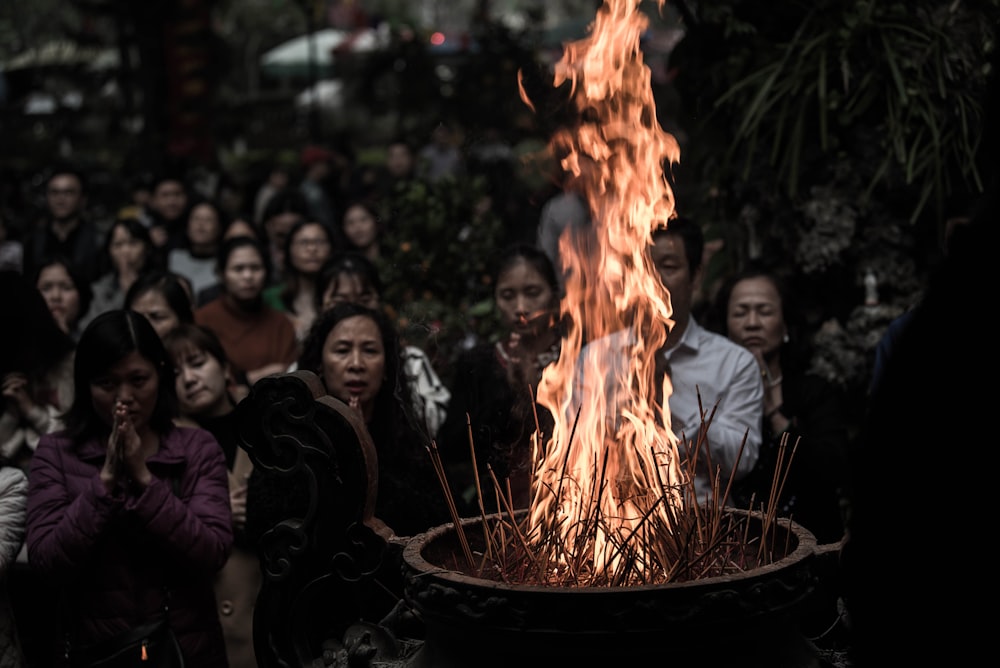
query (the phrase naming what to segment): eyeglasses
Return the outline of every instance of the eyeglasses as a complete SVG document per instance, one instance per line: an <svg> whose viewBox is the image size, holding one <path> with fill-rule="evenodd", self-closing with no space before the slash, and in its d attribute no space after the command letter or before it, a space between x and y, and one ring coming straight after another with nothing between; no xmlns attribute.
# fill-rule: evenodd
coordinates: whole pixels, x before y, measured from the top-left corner
<svg viewBox="0 0 1000 668"><path fill-rule="evenodd" d="M74 196L80 194L80 190L73 188L67 188L63 189L53 188L49 188L46 193L50 196Z"/></svg>

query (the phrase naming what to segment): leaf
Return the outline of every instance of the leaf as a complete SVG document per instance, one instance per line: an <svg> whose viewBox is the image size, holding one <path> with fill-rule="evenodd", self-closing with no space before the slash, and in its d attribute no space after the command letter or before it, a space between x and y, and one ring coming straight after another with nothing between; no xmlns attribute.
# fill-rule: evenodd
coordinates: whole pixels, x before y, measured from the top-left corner
<svg viewBox="0 0 1000 668"><path fill-rule="evenodd" d="M467 313L475 317L482 317L492 314L494 307L494 299L485 299L468 306Z"/></svg>
<svg viewBox="0 0 1000 668"><path fill-rule="evenodd" d="M826 151L829 146L829 141L827 121L828 105L828 100L826 76L827 62L827 53L825 49L820 53L817 83L817 101L819 116L820 140L820 145L822 150Z"/></svg>
<svg viewBox="0 0 1000 668"><path fill-rule="evenodd" d="M888 65L902 105L907 103L908 97L903 80L897 65L895 56L888 42L885 33L880 36L885 49L884 53L886 61Z"/></svg>

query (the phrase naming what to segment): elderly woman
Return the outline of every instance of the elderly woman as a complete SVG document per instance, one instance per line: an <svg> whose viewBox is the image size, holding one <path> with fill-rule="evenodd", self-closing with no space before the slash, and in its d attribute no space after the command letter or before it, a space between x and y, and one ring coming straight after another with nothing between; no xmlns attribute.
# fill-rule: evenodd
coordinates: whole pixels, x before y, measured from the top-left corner
<svg viewBox="0 0 1000 668"><path fill-rule="evenodd" d="M763 446L755 469L737 485L735 501L750 504L752 495L755 509L767 503L779 458L781 440L787 439L786 463L793 446L798 445L776 506L779 514L791 517L811 531L821 543L839 541L844 531L841 502L846 481L847 420L840 391L826 380L808 371L810 350L798 341L792 297L778 276L761 268L751 266L728 279L717 296L717 310L728 337L753 353L759 365L764 385L763 416Z"/></svg>
<svg viewBox="0 0 1000 668"><path fill-rule="evenodd" d="M297 367L318 375L330 395L356 410L367 427L378 456L378 494L374 514L399 535L414 535L449 520L444 494L437 479L426 448L430 442L414 425L406 379L401 367L398 338L393 325L384 314L354 303L341 303L322 313L314 324L304 345ZM288 516L288 509L300 507L295 491L255 469L250 482L250 496L247 509L247 532L253 539L271 527L275 518Z"/></svg>

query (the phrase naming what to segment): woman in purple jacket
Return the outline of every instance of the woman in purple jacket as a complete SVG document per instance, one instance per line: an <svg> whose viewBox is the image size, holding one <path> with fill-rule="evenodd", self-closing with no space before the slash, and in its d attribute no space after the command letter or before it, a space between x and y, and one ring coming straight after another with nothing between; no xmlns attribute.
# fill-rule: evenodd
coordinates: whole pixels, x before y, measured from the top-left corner
<svg viewBox="0 0 1000 668"><path fill-rule="evenodd" d="M96 318L80 336L74 368L75 399L64 419L65 430L42 437L30 468L27 516L28 563L58 586L66 644L53 659L60 665L80 649L100 644L165 615L185 657L187 668L227 666L225 648L215 603L213 580L230 552L233 539L225 457L217 441L206 430L175 427L176 401L173 366L158 336L145 317L129 310L112 310Z"/></svg>

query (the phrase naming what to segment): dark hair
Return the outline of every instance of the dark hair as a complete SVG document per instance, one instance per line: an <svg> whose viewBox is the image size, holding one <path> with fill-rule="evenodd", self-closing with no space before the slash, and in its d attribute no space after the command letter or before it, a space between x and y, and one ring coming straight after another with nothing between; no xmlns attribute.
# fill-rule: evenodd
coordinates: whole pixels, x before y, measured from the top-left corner
<svg viewBox="0 0 1000 668"><path fill-rule="evenodd" d="M781 313L790 341L782 343L783 364L797 365L808 362L808 349L800 338L802 327L800 320L800 310L797 306L795 295L782 277L762 264L755 262L751 262L742 269L728 276L720 287L707 317L706 327L728 337L728 312L731 295L736 285L744 280L757 279L765 279L773 285L781 302Z"/></svg>
<svg viewBox="0 0 1000 668"><path fill-rule="evenodd" d="M333 253L326 261L320 271L316 283L315 299L317 312L321 311L323 306L323 296L331 285L335 286L342 275L356 276L361 284L362 288L371 289L380 299L383 292L383 286L376 265L366 256L355 251Z"/></svg>
<svg viewBox="0 0 1000 668"><path fill-rule="evenodd" d="M352 243L346 234L345 227L348 212L355 207L361 207L374 219L377 233L376 240L380 239L384 230L384 226L382 222L382 218L376 206L370 201L363 199L353 199L344 206L343 211L339 221L339 228L340 235L343 239L344 246L352 250L360 251L365 250Z"/></svg>
<svg viewBox="0 0 1000 668"><path fill-rule="evenodd" d="M299 215L304 218L308 218L311 216L308 202L305 197L297 188L291 187L287 187L275 193L269 200L264 209L262 216L262 224L276 216L287 213L294 213Z"/></svg>
<svg viewBox="0 0 1000 668"><path fill-rule="evenodd" d="M527 262L542 276L555 295L559 295L561 290L559 281L552 261L540 248L527 244L514 244L503 250L497 260L496 265L492 273L492 285L495 289L501 276L513 266L519 262Z"/></svg>
<svg viewBox="0 0 1000 668"><path fill-rule="evenodd" d="M175 182L179 184L186 195L190 196L190 190L187 178L181 169L177 167L172 167L160 171L152 175L148 182L150 193L154 192L161 184L168 182Z"/></svg>
<svg viewBox="0 0 1000 668"><path fill-rule="evenodd" d="M410 409L412 405L410 391L402 364L401 347L395 326L385 313L350 302L342 302L321 313L314 322L304 342L297 368L313 372L323 378L322 366L323 348L330 333L341 321L357 316L369 317L375 323L381 335L385 357L383 382L375 398L374 416L369 427L374 442L381 448L388 448L399 440L390 432L404 430L418 433Z"/></svg>
<svg viewBox="0 0 1000 668"><path fill-rule="evenodd" d="M105 235L99 262L99 275L102 276L109 272L118 272L111 260L110 250L115 228L122 227L128 232L130 236L139 240L143 243L145 250L145 263L144 268L148 268L155 263L155 251L149 231L138 219L130 217L116 219L108 229Z"/></svg>
<svg viewBox="0 0 1000 668"><path fill-rule="evenodd" d="M225 224L220 235L220 243L222 243L231 229L236 225L241 223L250 228L251 232L249 235L238 235L241 236L250 236L262 244L265 243L264 235L259 225L255 224L252 220L244 217L231 217Z"/></svg>
<svg viewBox="0 0 1000 668"><path fill-rule="evenodd" d="M89 184L87 174L83 169L76 165L68 163L60 163L55 165L50 169L44 181L44 185L46 190L53 179L58 176L71 176L77 179L81 190L81 195L87 195Z"/></svg>
<svg viewBox="0 0 1000 668"><path fill-rule="evenodd" d="M23 373L36 380L63 361L66 355L72 352L75 346L73 339L58 326L41 294L28 278L13 270L0 271L0 311L4 318L4 324L0 329L0 377L14 371Z"/></svg>
<svg viewBox="0 0 1000 668"><path fill-rule="evenodd" d="M153 364L158 376L158 396L149 425L160 434L167 433L172 427L177 411L173 366L161 340L146 317L126 309L115 309L100 314L86 328L80 337L74 362L74 401L63 417L66 430L73 438L81 439L107 432L109 428L93 409L90 383L132 352L136 352Z"/></svg>
<svg viewBox="0 0 1000 668"><path fill-rule="evenodd" d="M182 323L190 323L194 322L192 302L192 289L187 279L175 273L161 270L155 270L140 275L130 287L125 297L124 304L125 308L131 309L135 301L149 292L156 292L162 295L167 304Z"/></svg>
<svg viewBox="0 0 1000 668"><path fill-rule="evenodd" d="M232 254L238 249L247 247L255 249L259 254L265 269L265 286L268 282L271 274L271 268L268 254L262 243L258 238L246 236L237 236L224 240L220 247L217 257L216 264L216 272L221 276L225 271L226 266Z"/></svg>
<svg viewBox="0 0 1000 668"><path fill-rule="evenodd" d="M92 285L84 278L76 267L64 254L56 253L45 256L35 269L32 278L32 285L37 287L42 271L50 267L58 265L64 268L78 293L79 309L77 322L87 314L93 297Z"/></svg>
<svg viewBox="0 0 1000 668"><path fill-rule="evenodd" d="M335 247L335 241L329 229L320 222L310 218L306 218L296 222L289 231L284 244L283 250L285 261L282 276L284 284L279 297L289 313L294 313L294 301L300 287L303 274L293 265L291 250L296 236L306 227L311 225L319 227L323 232L331 248Z"/></svg>
<svg viewBox="0 0 1000 668"><path fill-rule="evenodd" d="M660 227L653 231L652 236L653 243L662 236L669 235L676 235L683 241L685 254L689 267L689 275L693 276L702 265L704 245L704 234L700 225L690 218L678 217L669 221L665 227Z"/></svg>
<svg viewBox="0 0 1000 668"><path fill-rule="evenodd" d="M228 366L230 362L218 337L212 330L204 326L187 322L181 324L166 334L162 340L170 358L175 360L186 346L192 346L208 354L217 360L222 367Z"/></svg>
<svg viewBox="0 0 1000 668"><path fill-rule="evenodd" d="M204 205L211 207L217 216L218 222L218 229L216 237L216 243L221 242L224 233L231 221L227 212L223 210L219 203L216 200L199 195L196 195L190 199L186 207L183 217L184 223L183 228L179 232L182 247L190 249L190 240L188 234L188 228L191 216L195 208Z"/></svg>
<svg viewBox="0 0 1000 668"><path fill-rule="evenodd" d="M7 241L20 241L24 235L24 231L20 222L13 215L6 206L0 203L0 230L5 231Z"/></svg>

